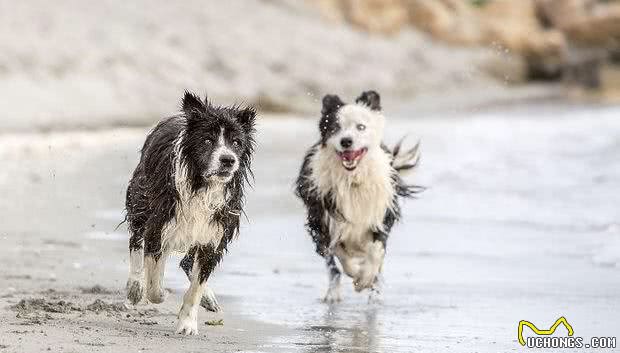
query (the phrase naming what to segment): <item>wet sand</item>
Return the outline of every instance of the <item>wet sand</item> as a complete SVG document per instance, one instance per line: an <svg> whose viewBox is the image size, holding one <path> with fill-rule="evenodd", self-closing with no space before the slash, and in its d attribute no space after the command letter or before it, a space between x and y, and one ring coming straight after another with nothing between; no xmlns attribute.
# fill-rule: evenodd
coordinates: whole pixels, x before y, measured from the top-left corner
<svg viewBox="0 0 620 353"><path fill-rule="evenodd" d="M404 205L405 218L390 237L385 268L386 288L382 305L367 305L365 294L354 293L350 280L345 280L345 302L331 307L320 302L327 280L323 266L303 228L303 210L291 192L303 152L317 136L316 120L267 118L261 122L258 153L255 160L256 184L248 198L249 221L210 281L225 312L216 314L199 311L200 336L186 338L174 335L174 321L186 280L171 260L167 273L168 300L162 305L125 306L123 289L127 272L126 231L120 223L125 187L147 129L121 129L81 132L0 135L0 194L0 255L0 350L8 352L39 351L80 352L249 351L304 352L521 351L516 334L519 319L547 326L564 314L579 336L615 336L619 330L620 284L620 221L618 217L620 164L620 132L619 109L587 107L529 109L452 114L442 117L406 119L410 114L389 118L386 141L393 144L404 132L411 132L411 141L422 138L423 163L419 171L408 180L430 187L424 194ZM223 325L208 326L205 321L223 319Z"/></svg>

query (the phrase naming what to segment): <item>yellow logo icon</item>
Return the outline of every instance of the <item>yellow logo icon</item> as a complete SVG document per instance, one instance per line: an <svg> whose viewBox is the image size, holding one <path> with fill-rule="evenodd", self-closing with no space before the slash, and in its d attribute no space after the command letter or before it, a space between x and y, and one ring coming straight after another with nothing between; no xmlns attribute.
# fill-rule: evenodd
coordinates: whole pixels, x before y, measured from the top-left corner
<svg viewBox="0 0 620 353"><path fill-rule="evenodd" d="M530 328L535 334L540 335L552 335L560 324L564 325L568 331L568 336L573 336L574 332L572 326L568 322L565 317L562 316L556 320L554 324L547 330L542 330L538 329L535 325L530 322L525 320L520 320L518 328L518 337L519 343L524 347L526 343L523 337L523 327L526 326Z"/></svg>

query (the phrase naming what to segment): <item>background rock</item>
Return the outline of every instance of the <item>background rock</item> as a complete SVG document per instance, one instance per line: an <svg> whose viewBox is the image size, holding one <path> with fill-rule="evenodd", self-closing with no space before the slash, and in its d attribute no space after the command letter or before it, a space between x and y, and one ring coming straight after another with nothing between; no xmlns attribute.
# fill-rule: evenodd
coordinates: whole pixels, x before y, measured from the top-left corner
<svg viewBox="0 0 620 353"><path fill-rule="evenodd" d="M527 70L524 78L537 79L559 79L576 65L582 71L592 60L593 54L592 49L583 54L582 48L599 49L597 61L601 61L610 52L620 51L620 1L584 0L384 0L362 0L358 1L340 0L326 0L329 6L321 7L321 12L335 19L348 21L359 28L375 33L393 34L410 25L426 32L439 39L452 44L504 48L521 56L526 63ZM574 53L573 47L581 48Z"/></svg>
<svg viewBox="0 0 620 353"><path fill-rule="evenodd" d="M565 33L569 40L578 46L617 47L620 40L620 2L616 1L608 2L604 2L593 0L537 0L538 7L546 20L553 26Z"/></svg>

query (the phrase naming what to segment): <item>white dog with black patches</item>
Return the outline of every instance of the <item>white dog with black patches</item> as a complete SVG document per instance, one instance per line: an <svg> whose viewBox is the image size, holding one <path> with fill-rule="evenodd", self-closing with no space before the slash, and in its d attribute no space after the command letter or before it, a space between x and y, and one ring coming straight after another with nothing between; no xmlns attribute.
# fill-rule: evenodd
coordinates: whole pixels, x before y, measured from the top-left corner
<svg viewBox="0 0 620 353"><path fill-rule="evenodd" d="M400 142L392 152L382 144L385 124L385 118L381 111L379 95L373 91L367 91L357 98L355 104L346 104L336 95L326 95L323 100L322 116L319 125L321 137L319 142L312 146L306 155L297 181L296 192L307 208L307 229L315 243L317 253L325 258L329 275L329 288L324 299L328 302L340 301L340 270L335 257L346 274L352 278L355 291L371 288L371 298L376 298L380 291L382 269L388 235L393 225L400 217L399 198L411 197L423 188L405 184L399 174L416 167L419 159L418 145L402 154Z"/></svg>

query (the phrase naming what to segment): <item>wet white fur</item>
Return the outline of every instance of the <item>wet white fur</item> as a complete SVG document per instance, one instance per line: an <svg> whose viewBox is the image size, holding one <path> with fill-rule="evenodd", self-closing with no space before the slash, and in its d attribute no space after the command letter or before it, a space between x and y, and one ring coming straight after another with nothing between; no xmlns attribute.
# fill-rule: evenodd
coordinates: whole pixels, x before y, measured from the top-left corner
<svg viewBox="0 0 620 353"><path fill-rule="evenodd" d="M151 303L158 304L164 302L166 294L163 285L163 279L168 253L164 251L156 262L153 256L146 256L144 260L146 272L147 290L147 297Z"/></svg>
<svg viewBox="0 0 620 353"><path fill-rule="evenodd" d="M394 207L393 198L395 192L391 179L395 171L390 164L392 159L381 147L385 118L378 112L372 111L365 106L357 105L346 105L339 110L340 131L329 138L325 147L319 145L310 163L312 181L321 197L326 196L331 190L333 199L346 221L342 221L325 214L329 221L329 227L332 238L330 248L339 260L345 272L353 278L356 290L369 288L381 269L385 253L380 243L373 243L372 230L382 229L386 209ZM336 152L341 150L339 141L344 137L352 137L354 149L369 148L367 152L354 171L349 171L344 168ZM357 129L357 124L364 124L367 128L362 131ZM341 244L345 245L344 250Z"/></svg>
<svg viewBox="0 0 620 353"><path fill-rule="evenodd" d="M142 247L138 250L130 250L130 260L129 281L135 281L142 282L144 275L144 251Z"/></svg>
<svg viewBox="0 0 620 353"><path fill-rule="evenodd" d="M176 187L180 197L177 203L175 217L162 229L162 248L167 251L186 253L191 246L198 244L206 245L210 243L217 247L223 235L223 229L217 224L211 221L211 217L214 211L223 207L225 203L224 192L225 182L213 178L208 188L202 189L198 192L193 192L187 176L188 171L187 167L180 157L180 143L183 132L177 139L174 152L175 158L174 178ZM221 135L212 157L211 165L219 163L220 150L225 150L223 139Z"/></svg>
<svg viewBox="0 0 620 353"><path fill-rule="evenodd" d="M143 294L142 290L144 287L144 250L145 249L141 248L137 250L130 250L130 266L128 279L127 284L127 291L134 290L131 294L133 298L129 300L131 301L135 300L135 304L142 300L142 296Z"/></svg>
<svg viewBox="0 0 620 353"><path fill-rule="evenodd" d="M185 335L194 335L198 334L197 314L200 301L205 290L206 282L200 285L199 276L199 266L198 261L195 261L190 275L190 286L184 295L183 299L183 303L178 315L178 321L176 329L177 333Z"/></svg>

